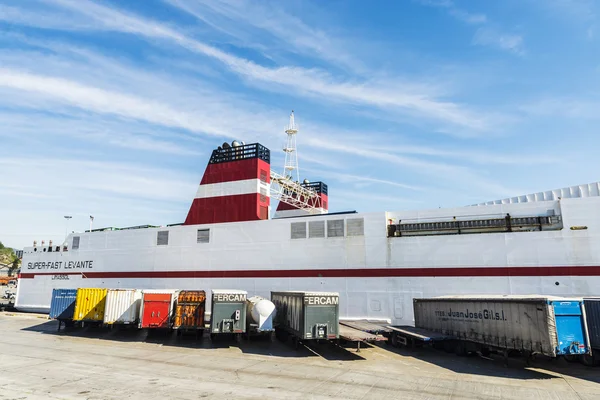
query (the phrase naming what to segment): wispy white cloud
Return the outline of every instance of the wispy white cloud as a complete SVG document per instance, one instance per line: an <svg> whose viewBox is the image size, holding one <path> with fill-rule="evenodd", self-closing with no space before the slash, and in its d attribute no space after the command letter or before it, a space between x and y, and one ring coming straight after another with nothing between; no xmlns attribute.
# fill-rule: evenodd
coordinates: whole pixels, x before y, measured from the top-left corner
<svg viewBox="0 0 600 400"><path fill-rule="evenodd" d="M350 52L346 51L348 44L318 28L310 26L302 20L286 11L279 2L267 3L252 2L247 0L238 1L224 0L163 0L168 3L181 9L214 28L236 38L240 42L249 47L256 46L256 41L251 39L260 36L269 36L277 41L276 45L281 51L296 53L329 61L338 66L346 67L352 70L360 70L364 68L361 61L352 56Z"/></svg>
<svg viewBox="0 0 600 400"><path fill-rule="evenodd" d="M476 173L470 168L445 162L435 162L403 156L367 147L355 145L348 143L340 143L314 138L307 138L307 143L312 146L362 157L405 167L409 170L417 171L421 174L427 175L428 179L446 183L451 181L454 186L459 181L463 186L492 195L497 195L501 193L519 193L522 191L514 188L509 188L493 180L490 180Z"/></svg>
<svg viewBox="0 0 600 400"><path fill-rule="evenodd" d="M467 12L456 8L449 9L450 14L458 19L470 24L485 24L488 20L486 14L476 14Z"/></svg>
<svg viewBox="0 0 600 400"><path fill-rule="evenodd" d="M334 179L343 183L366 184L384 185L402 189L414 191L423 190L423 188L395 181L372 177L332 171L328 171L316 170L308 168L306 171L310 172Z"/></svg>
<svg viewBox="0 0 600 400"><path fill-rule="evenodd" d="M36 114L19 112L6 112L0 112L0 126L4 127L0 132L0 137L23 137L43 139L47 143L63 143L74 140L91 142L103 146L112 146L135 150L184 156L199 156L201 152L193 148L193 140L185 136L177 136L171 133L178 141L159 139L155 131L150 131L137 127L133 124L123 123L119 124L109 120L91 117L81 118L75 115L62 117L43 113ZM178 144L183 141L187 141L188 145Z"/></svg>
<svg viewBox="0 0 600 400"><path fill-rule="evenodd" d="M266 67L223 51L186 35L166 25L85 0L78 1L66 0L48 0L49 4L54 4L78 13L91 20L96 28L133 34L148 39L158 39L167 41L222 63L232 72L254 84L264 84L268 90L285 91L289 93L289 88L293 88L296 94L308 96L314 99L352 103L406 114L416 118L429 119L432 123L456 126L475 131L485 131L493 128L483 110L473 110L466 106L454 102L441 100L422 90L427 85L415 85L402 82L395 84L387 80L383 82L364 80L342 80L323 70L313 68L309 69L295 66ZM26 15L28 11L20 10Z"/></svg>
<svg viewBox="0 0 600 400"><path fill-rule="evenodd" d="M492 23L486 15L481 13L473 13L460 8L451 0L417 0L420 4L440 8L446 10L449 15L467 24L480 26L477 30L473 38L473 44L494 47L520 55L524 54L524 40L522 36L514 33L507 33L499 29L496 24Z"/></svg>
<svg viewBox="0 0 600 400"><path fill-rule="evenodd" d="M460 8L451 0L414 0L423 5L438 8L446 10L450 15L463 22L470 24L481 24L485 23L489 20L486 15L482 13L472 13Z"/></svg>
<svg viewBox="0 0 600 400"><path fill-rule="evenodd" d="M189 202L197 187L198 178L179 171L121 162L78 159L72 159L13 157L3 157L0 162L7 187L14 186L22 186L25 181L29 189L36 188L36 192L49 196L61 197L65 198L75 193L104 194L165 201Z"/></svg>
<svg viewBox="0 0 600 400"><path fill-rule="evenodd" d="M521 55L525 54L524 43L523 36L516 34L503 33L493 28L483 27L477 30L473 39L473 43L477 45L491 46L514 53L514 54Z"/></svg>
<svg viewBox="0 0 600 400"><path fill-rule="evenodd" d="M584 34L588 40L594 40L598 22L598 16L600 12L600 4L595 0L548 0L543 2L534 2L535 8L539 7L550 12L554 16L562 21L566 21L571 24L577 29L582 29Z"/></svg>
<svg viewBox="0 0 600 400"><path fill-rule="evenodd" d="M519 106L522 111L530 115L542 116L565 117L571 119L595 121L600 120L600 99L594 99L572 98L566 97L547 97Z"/></svg>

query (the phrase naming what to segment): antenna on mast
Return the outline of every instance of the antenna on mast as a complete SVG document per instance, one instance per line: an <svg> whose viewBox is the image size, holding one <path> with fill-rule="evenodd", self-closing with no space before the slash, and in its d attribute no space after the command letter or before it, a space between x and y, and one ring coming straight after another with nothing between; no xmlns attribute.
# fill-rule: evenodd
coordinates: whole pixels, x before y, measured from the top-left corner
<svg viewBox="0 0 600 400"><path fill-rule="evenodd" d="M287 142L283 149L286 154L285 156L284 175L287 179L294 180L300 183L297 152L296 143L296 135L298 132L298 128L295 122L293 109L289 118L289 124L285 131L287 135Z"/></svg>

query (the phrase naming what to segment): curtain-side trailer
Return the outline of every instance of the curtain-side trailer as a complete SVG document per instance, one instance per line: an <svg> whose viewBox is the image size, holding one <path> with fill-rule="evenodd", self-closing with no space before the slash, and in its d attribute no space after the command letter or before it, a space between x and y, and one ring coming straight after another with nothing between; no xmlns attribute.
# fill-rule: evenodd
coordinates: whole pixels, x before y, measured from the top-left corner
<svg viewBox="0 0 600 400"><path fill-rule="evenodd" d="M415 327L395 327L391 334L393 344L412 342L436 341L443 342L446 349L453 348L457 354L479 351L485 354L491 350L501 350L505 355L510 351L517 351L529 356L536 354L543 354L550 357L565 356L579 356L590 353L589 343L582 299L577 299L535 295L527 296L446 296L434 298L414 299Z"/></svg>

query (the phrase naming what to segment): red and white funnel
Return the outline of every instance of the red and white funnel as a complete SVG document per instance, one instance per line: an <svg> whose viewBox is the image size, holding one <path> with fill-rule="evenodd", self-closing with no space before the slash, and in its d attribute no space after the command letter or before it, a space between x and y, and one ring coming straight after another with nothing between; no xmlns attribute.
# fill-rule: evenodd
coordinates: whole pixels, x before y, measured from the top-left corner
<svg viewBox="0 0 600 400"><path fill-rule="evenodd" d="M269 218L270 195L270 150L257 143L247 145L234 141L231 146L227 143L213 151L197 192L186 219L184 225L202 224L259 220L265 220Z"/></svg>

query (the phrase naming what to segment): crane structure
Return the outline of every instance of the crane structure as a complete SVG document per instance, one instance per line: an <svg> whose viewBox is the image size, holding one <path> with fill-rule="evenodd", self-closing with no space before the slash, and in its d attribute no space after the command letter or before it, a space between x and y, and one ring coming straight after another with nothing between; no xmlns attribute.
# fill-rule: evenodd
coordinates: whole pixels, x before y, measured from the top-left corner
<svg viewBox="0 0 600 400"><path fill-rule="evenodd" d="M287 137L287 141L283 148L285 156L284 172L282 176L271 169L270 176L271 180L270 189L270 194L271 198L290 205L305 211L310 214L321 213L316 210L322 207L321 198L317 192L311 188L303 186L300 182L296 141L296 136L298 132L298 128L295 122L293 109L289 118L289 123L285 130Z"/></svg>

